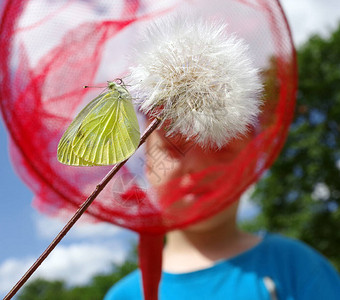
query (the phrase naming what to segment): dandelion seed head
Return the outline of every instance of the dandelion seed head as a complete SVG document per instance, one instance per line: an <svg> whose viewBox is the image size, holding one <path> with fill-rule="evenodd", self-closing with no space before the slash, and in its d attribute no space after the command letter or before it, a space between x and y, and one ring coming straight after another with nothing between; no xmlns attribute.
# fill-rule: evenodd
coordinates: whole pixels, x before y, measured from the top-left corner
<svg viewBox="0 0 340 300"><path fill-rule="evenodd" d="M257 118L260 112L262 84L258 72L250 58L248 47L245 42L234 34L227 34L226 24L215 22L210 23L202 19L175 17L154 24L148 31L145 37L143 51L139 50L137 54L137 65L131 69L131 80L135 94L142 100L140 107L143 112L151 116L160 117L163 121L170 120L167 135L180 134L204 147L222 147L233 139L246 134L249 128L257 122Z"/></svg>

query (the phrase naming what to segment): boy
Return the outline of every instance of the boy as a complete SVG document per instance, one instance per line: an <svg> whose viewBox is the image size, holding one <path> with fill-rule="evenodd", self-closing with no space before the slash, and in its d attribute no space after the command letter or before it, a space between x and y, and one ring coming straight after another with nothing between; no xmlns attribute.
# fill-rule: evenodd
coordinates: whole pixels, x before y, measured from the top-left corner
<svg viewBox="0 0 340 300"><path fill-rule="evenodd" d="M332 266L317 252L301 242L271 234L259 235L253 235L242 231L237 227L236 218L238 202L235 202L219 213L211 218L183 229L167 233L166 244L163 251L163 271L159 291L159 300L176 299L273 299L288 300L339 299L340 291L340 280L339 276ZM166 161L171 167L171 172L148 172L150 183L155 187L169 180L201 169L207 166L221 161L221 156L225 160L231 159L237 154L245 139L232 143L217 152L206 151L197 146L193 146L184 156L176 151L182 146L177 144L176 149L164 139L165 132L160 130L153 133L147 141L148 148L156 144L169 157ZM143 299L140 271L135 271L115 285L105 296L104 300L137 299ZM161 178L154 176L162 174ZM152 166L152 161L147 164ZM152 156L147 159L152 160Z"/></svg>

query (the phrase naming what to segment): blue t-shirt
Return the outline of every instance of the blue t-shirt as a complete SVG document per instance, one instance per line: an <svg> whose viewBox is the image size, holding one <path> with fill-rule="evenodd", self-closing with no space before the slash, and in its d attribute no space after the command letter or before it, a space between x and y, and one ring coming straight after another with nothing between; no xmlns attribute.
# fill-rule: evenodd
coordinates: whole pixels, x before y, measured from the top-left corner
<svg viewBox="0 0 340 300"><path fill-rule="evenodd" d="M221 261L209 268L187 273L175 274L163 272L159 290L159 300L175 300L208 299L257 300L261 299L276 300L340 300L340 278L335 270L324 257L302 242L267 233L261 242L253 248L233 258ZM109 290L104 300L135 300L142 299L141 276L140 271L137 270L128 275Z"/></svg>

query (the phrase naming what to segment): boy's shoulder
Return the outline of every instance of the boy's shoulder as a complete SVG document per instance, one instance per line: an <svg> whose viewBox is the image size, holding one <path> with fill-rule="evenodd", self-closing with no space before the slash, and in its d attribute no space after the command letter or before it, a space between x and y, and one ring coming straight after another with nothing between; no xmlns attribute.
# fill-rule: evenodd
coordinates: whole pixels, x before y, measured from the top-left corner
<svg viewBox="0 0 340 300"><path fill-rule="evenodd" d="M273 257L275 260L280 262L280 257L282 261L286 260L303 262L305 261L323 262L327 260L317 251L310 246L303 242L292 238L285 237L279 234L266 233L264 236L262 241L259 246L259 250L261 255L268 254L267 258Z"/></svg>
<svg viewBox="0 0 340 300"><path fill-rule="evenodd" d="M129 274L112 287L111 288L105 296L103 300L122 299L142 299L141 289L140 285L141 279L141 274L139 269L137 269Z"/></svg>
<svg viewBox="0 0 340 300"><path fill-rule="evenodd" d="M308 245L302 241L291 238L286 237L279 234L265 233L262 242L260 243L261 251L266 251L273 252L277 255L292 256L297 256L304 255L311 256L321 256L318 252Z"/></svg>
<svg viewBox="0 0 340 300"><path fill-rule="evenodd" d="M202 282L202 277L208 278L212 282L215 277L218 282L222 279L217 276L226 278L225 273L230 272L228 277L232 278L233 271L238 272L241 270L245 280L251 274L255 274L259 278L269 277L274 280L282 299L288 299L284 295L287 291L298 296L293 299L317 299L321 295L327 295L329 299L337 299L334 295L340 293L340 281L339 276L327 260L318 252L303 242L275 234L265 234L262 240L258 245L247 251L233 258L217 263L214 267L196 272L185 274L171 274L163 273L162 283L163 289L169 287L169 283L176 283L178 287L180 281L185 286L189 286L194 282ZM136 270L117 283L107 294L104 300L121 299L142 299L141 274L139 270Z"/></svg>
<svg viewBox="0 0 340 300"><path fill-rule="evenodd" d="M279 283L281 290L289 290L299 295L296 299L317 299L323 295L322 299L336 299L340 292L340 279L339 275L335 269L323 255L308 245L301 241L275 234L266 234L262 242L258 252L254 257L259 259L255 272L259 273L266 272ZM260 274L264 276L267 274Z"/></svg>
<svg viewBox="0 0 340 300"><path fill-rule="evenodd" d="M260 264L261 269L271 269L284 274L284 271L289 272L297 272L301 269L305 271L307 267L311 271L317 270L321 268L332 268L330 264L323 255L302 241L286 237L276 234L266 233L263 238L262 242L258 246L251 249L249 255L245 255L246 263L249 261L255 261L256 264Z"/></svg>

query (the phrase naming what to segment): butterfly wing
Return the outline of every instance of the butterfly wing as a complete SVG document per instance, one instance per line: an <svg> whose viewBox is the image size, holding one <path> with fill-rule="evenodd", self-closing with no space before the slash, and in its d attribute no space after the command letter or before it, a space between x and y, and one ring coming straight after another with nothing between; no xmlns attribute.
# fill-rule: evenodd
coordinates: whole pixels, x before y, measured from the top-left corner
<svg viewBox="0 0 340 300"><path fill-rule="evenodd" d="M76 166L92 166L94 163L87 162L83 159L75 154L72 149L73 141L76 136L79 129L84 120L89 113L102 99L105 95L105 93L97 97L84 107L81 111L72 122L67 129L63 135L58 145L57 154L58 161L64 164Z"/></svg>
<svg viewBox="0 0 340 300"><path fill-rule="evenodd" d="M129 94L120 92L116 88L106 93L97 103L83 120L73 140L72 149L76 156L81 158L85 161L97 165L111 165L125 160L135 152L138 146L140 139L140 132L136 114L133 107Z"/></svg>

